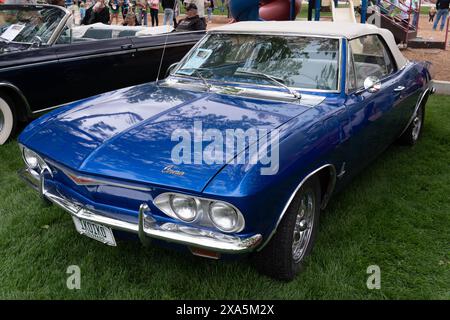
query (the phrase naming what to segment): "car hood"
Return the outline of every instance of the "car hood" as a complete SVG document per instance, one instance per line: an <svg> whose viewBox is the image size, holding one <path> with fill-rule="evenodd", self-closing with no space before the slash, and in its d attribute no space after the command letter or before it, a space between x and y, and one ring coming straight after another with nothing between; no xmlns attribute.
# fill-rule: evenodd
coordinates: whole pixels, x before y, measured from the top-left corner
<svg viewBox="0 0 450 320"><path fill-rule="evenodd" d="M177 188L201 191L212 177L219 172L223 164L186 163L176 164L172 161L172 150L180 142L178 132L194 136L194 122L201 123L203 132L208 129L218 129L224 134L226 129L274 129L310 108L301 104L262 100L211 93L196 92L167 87L159 87L153 84L146 84L108 93L81 101L65 107L39 119L23 132L19 139L21 143L46 157L80 173L106 177L113 177L135 182L147 183ZM203 142L204 147L212 142ZM192 152L197 152L193 146Z"/></svg>

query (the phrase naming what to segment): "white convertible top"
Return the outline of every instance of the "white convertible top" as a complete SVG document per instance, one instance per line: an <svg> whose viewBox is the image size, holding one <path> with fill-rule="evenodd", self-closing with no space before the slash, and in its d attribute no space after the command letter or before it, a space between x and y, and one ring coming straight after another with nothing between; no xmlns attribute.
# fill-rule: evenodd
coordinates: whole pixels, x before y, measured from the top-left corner
<svg viewBox="0 0 450 320"><path fill-rule="evenodd" d="M390 49L396 61L398 68L402 68L408 61L399 50L392 34L389 30L376 27L375 25L357 23L337 22L315 21L252 21L250 22L240 22L221 26L210 30L210 33L220 32L262 34L269 34L273 33L291 35L297 34L315 36L341 37L342 38L351 39L370 34L378 34L383 37Z"/></svg>

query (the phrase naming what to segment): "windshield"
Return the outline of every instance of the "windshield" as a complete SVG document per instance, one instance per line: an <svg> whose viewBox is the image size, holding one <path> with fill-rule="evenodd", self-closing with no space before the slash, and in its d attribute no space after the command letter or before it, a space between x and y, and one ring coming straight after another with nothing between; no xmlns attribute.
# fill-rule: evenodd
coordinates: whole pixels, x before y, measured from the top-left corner
<svg viewBox="0 0 450 320"><path fill-rule="evenodd" d="M207 81L213 80L254 84L274 85L273 78L287 86L296 88L329 90L338 90L338 72L339 40L326 38L295 36L261 35L231 34L211 34L197 47L189 55L175 73L177 75L198 77L199 73Z"/></svg>
<svg viewBox="0 0 450 320"><path fill-rule="evenodd" d="M32 43L46 44L49 40L59 24L65 15L65 11L59 8L53 7L31 6L27 7L11 6L0 6L0 40L9 42Z"/></svg>

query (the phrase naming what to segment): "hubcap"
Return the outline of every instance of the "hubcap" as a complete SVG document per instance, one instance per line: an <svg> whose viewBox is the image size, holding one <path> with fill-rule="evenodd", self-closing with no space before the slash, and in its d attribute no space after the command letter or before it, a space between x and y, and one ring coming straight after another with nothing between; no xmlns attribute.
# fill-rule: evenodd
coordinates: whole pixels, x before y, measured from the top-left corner
<svg viewBox="0 0 450 320"><path fill-rule="evenodd" d="M0 110L0 133L3 129L4 125L4 116L2 110Z"/></svg>
<svg viewBox="0 0 450 320"><path fill-rule="evenodd" d="M422 115L421 113L414 118L413 121L412 137L415 141L416 140L420 137L419 136L422 124Z"/></svg>
<svg viewBox="0 0 450 320"><path fill-rule="evenodd" d="M299 262L304 256L307 248L310 241L314 221L315 205L315 199L314 195L310 190L304 194L302 196L298 213L296 219L294 230L293 238L292 251L293 258L295 262Z"/></svg>

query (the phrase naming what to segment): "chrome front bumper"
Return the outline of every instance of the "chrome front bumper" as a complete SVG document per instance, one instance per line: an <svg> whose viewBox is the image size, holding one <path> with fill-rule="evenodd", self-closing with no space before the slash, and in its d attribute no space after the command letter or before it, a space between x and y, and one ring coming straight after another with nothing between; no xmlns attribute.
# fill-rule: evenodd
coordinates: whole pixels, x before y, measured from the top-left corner
<svg viewBox="0 0 450 320"><path fill-rule="evenodd" d="M40 175L38 180L35 174L30 173L27 169L19 171L19 176L39 192L43 198L59 206L77 218L107 226L113 229L133 233L138 235L141 242L146 246L151 238L153 238L197 248L223 253L232 254L246 253L254 250L261 243L262 236L259 234L246 238L239 237L170 222L160 224L153 216L147 204L142 204L139 209L138 220L138 224L111 218L101 214L100 212L93 210L63 194L57 187L48 185L45 180L45 174Z"/></svg>

